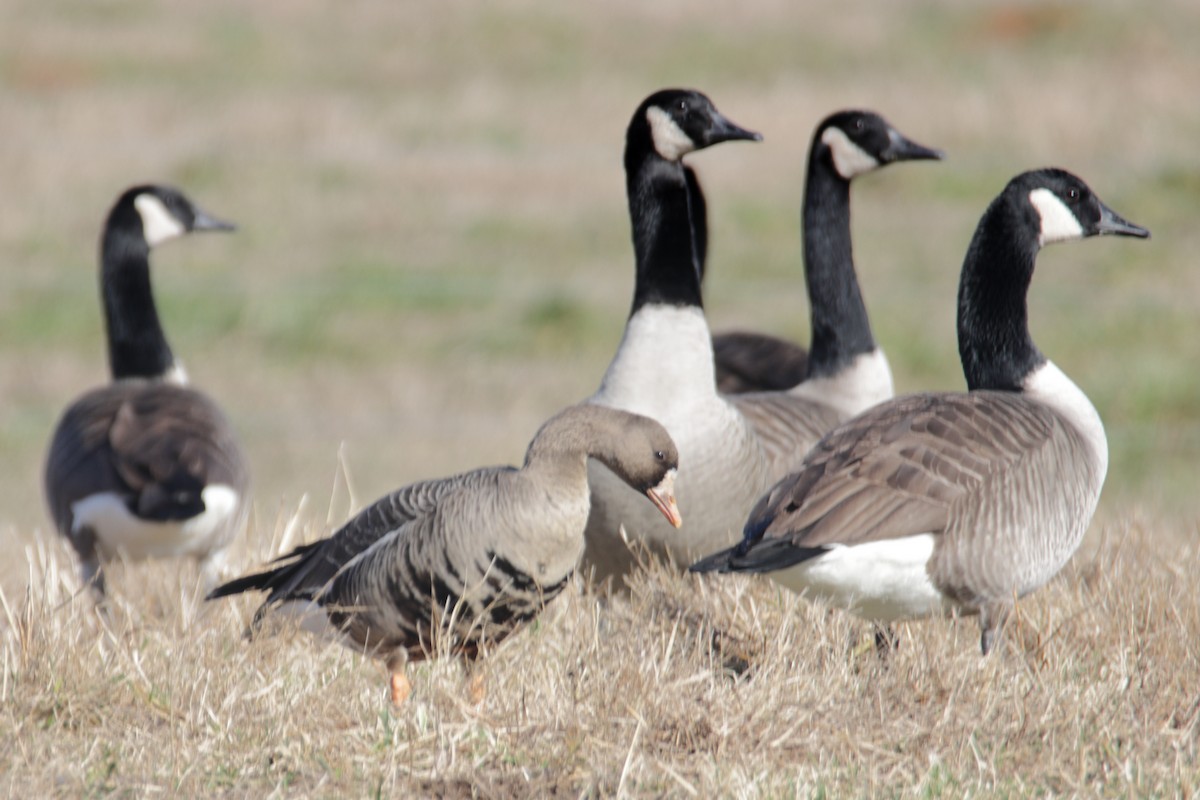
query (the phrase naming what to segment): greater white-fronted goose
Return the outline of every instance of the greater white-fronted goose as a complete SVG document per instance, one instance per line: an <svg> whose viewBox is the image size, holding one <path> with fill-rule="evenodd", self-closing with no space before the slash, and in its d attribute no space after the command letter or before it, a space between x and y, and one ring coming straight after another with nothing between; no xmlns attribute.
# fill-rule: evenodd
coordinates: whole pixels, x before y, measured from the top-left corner
<svg viewBox="0 0 1200 800"><path fill-rule="evenodd" d="M887 362L875 342L855 271L850 230L850 189L853 178L899 161L943 158L942 153L911 141L875 112L844 109L825 118L814 131L808 157L801 226L807 291L811 309L811 353L793 342L764 334L743 331L715 334L713 340L718 389L726 394L786 390L812 379L816 391L835 378L843 385L839 390L864 397L862 408L893 396L892 377Z"/></svg>
<svg viewBox="0 0 1200 800"><path fill-rule="evenodd" d="M958 341L969 392L917 394L882 403L826 435L805 459L804 467L772 488L751 512L742 544L693 564L693 572L761 572L787 587L844 608L879 624L940 613L979 614L983 654L992 651L1015 599L1039 588L1058 572L1076 550L1096 508L1109 461L1101 418L1084 393L1035 347L1028 329L1026 297L1038 252L1044 244L1103 234L1148 237L1150 232L1126 221L1105 206L1080 179L1060 169L1041 169L1014 178L983 214L963 264L958 303Z"/></svg>
<svg viewBox="0 0 1200 800"><path fill-rule="evenodd" d="M649 418L595 406L577 404L547 421L530 443L523 466L483 468L444 479L414 483L376 501L329 538L299 548L283 558L280 566L227 583L214 591L209 600L255 589L270 592L254 618L257 625L267 610L285 604L301 604L300 612L321 608L320 621L388 663L393 703L401 704L411 691L404 664L444 651L473 658L536 616L566 585L583 551L583 532L589 509L587 458L596 458L632 489L648 498L674 528L681 524L673 490L678 462L677 449L665 429Z"/></svg>
<svg viewBox="0 0 1200 800"><path fill-rule="evenodd" d="M102 562L121 552L131 559L188 555L199 560L207 586L216 584L226 548L244 527L248 509L248 471L245 456L225 416L211 399L187 386L186 374L174 357L160 324L151 288L149 254L151 248L186 233L205 230L228 231L234 226L205 214L176 189L145 184L124 191L108 215L101 243L101 284L112 384L85 393L66 410L52 437L44 473L45 492L55 526L79 554L82 579L102 597L105 590Z"/></svg>

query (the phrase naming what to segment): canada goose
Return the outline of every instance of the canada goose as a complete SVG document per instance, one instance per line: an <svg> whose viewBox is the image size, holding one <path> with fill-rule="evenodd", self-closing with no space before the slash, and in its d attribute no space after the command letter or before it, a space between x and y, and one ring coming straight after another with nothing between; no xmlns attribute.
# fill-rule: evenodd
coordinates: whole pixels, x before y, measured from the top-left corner
<svg viewBox="0 0 1200 800"><path fill-rule="evenodd" d="M205 214L176 189L146 184L125 190L109 213L101 241L101 285L112 384L85 393L65 411L53 435L45 467L44 486L50 511L58 531L69 539L81 559L81 578L101 597L106 589L101 564L119 551L134 559L186 555L198 558L208 587L216 583L226 548L244 526L248 509L248 473L245 457L229 424L215 402L187 385L186 374L174 357L161 328L151 288L149 257L150 248L191 231L232 231L234 226Z"/></svg>
<svg viewBox="0 0 1200 800"><path fill-rule="evenodd" d="M588 402L648 415L664 425L678 444L686 470L678 489L681 502L689 511L689 525L677 533L660 521L630 491L597 464L590 468L593 503L588 525L585 561L599 579L623 575L633 567L633 557L622 539L624 535L670 555L680 564L737 541L745 515L762 492L797 466L803 453L825 432L861 409L778 393L725 398L716 393L711 338L703 312L697 251L707 246L707 233L693 223L693 191L682 157L692 151L733 139L758 140L759 135L738 127L721 115L706 96L696 91L673 89L654 93L639 105L628 126L624 160L636 266L633 305L621 343L598 389Z"/></svg>
<svg viewBox="0 0 1200 800"><path fill-rule="evenodd" d="M543 425L528 447L523 467L486 467L444 479L414 483L384 497L362 511L333 536L299 548L281 559L283 565L224 584L208 596L212 599L256 589L270 592L255 616L255 627L269 608L294 603L322 608L316 624L342 631L351 642L383 658L390 670L392 701L399 706L411 689L405 673L405 662L448 651L474 658L482 647L498 642L538 614L565 586L583 551L583 531L589 508L587 457L597 458L635 490L646 495L674 527L681 524L673 490L678 461L676 447L663 427L646 417L579 404L561 412Z"/></svg>
<svg viewBox="0 0 1200 800"><path fill-rule="evenodd" d="M809 152L804 196L802 228L806 285L811 309L811 356L803 347L776 337L752 332L733 332L713 335L718 389L725 393L787 390L807 379L830 378L854 366L862 374L853 376L856 385L879 401L893 396L892 377L885 358L872 356L877 350L855 272L850 232L850 184L854 178L898 161L944 158L942 152L910 141L874 111L843 110L826 117L815 130Z"/></svg>
<svg viewBox="0 0 1200 800"><path fill-rule="evenodd" d="M1059 169L1043 169L1018 175L990 205L978 225L963 265L958 301L958 340L969 392L916 394L884 402L826 435L806 457L802 468L773 487L750 513L742 544L693 564L692 572L764 572L788 588L825 600L881 624L943 612L980 615L982 653L992 651L1015 599L1037 589L1057 573L1076 550L1096 508L1109 458L1101 419L1083 392L1035 347L1028 329L1026 297L1038 251L1045 244L1103 234L1148 237L1150 232L1126 221L1105 206L1079 178Z"/></svg>

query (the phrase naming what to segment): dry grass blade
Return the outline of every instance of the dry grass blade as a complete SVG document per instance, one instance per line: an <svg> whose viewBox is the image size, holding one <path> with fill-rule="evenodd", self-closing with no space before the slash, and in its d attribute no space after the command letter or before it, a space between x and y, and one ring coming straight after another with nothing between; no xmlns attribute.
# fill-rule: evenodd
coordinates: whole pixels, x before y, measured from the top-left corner
<svg viewBox="0 0 1200 800"><path fill-rule="evenodd" d="M401 713L391 711L374 660L287 630L246 643L239 637L247 606L232 602L194 609L193 572L180 581L178 564L127 564L115 578L109 621L104 623L54 577L70 568L61 551L29 549L30 569L41 570L17 603L4 594L2 712L6 790L38 789L80 794L170 786L179 793L353 793L371 785L389 792L497 796L512 794L680 795L871 794L902 786L927 796L1155 793L1196 785L1200 607L1190 576L1200 570L1198 551L1184 536L1132 519L1101 528L1061 579L1025 601L1001 651L985 661L976 654L974 621L928 620L903 627L903 646L884 664L873 654L871 626L780 592L766 582L684 576L652 563L635 575L627 596L597 597L578 580L529 627L484 658L488 692L475 703L453 658L411 665L415 692ZM718 630L749 644L751 668L739 679L712 645ZM1170 564L1145 558L1151 542L1174 541L1181 542ZM291 522L282 518L273 528L281 538Z"/></svg>

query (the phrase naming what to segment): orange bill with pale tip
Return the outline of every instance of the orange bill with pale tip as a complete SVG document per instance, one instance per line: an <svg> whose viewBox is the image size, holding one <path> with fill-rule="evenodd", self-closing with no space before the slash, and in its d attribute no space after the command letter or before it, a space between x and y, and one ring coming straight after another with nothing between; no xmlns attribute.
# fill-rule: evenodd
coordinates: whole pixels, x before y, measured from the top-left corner
<svg viewBox="0 0 1200 800"><path fill-rule="evenodd" d="M658 485L647 490L646 494L658 509L675 528L680 528L682 524L682 519L678 509L674 491L674 484L677 473L675 469L671 469Z"/></svg>

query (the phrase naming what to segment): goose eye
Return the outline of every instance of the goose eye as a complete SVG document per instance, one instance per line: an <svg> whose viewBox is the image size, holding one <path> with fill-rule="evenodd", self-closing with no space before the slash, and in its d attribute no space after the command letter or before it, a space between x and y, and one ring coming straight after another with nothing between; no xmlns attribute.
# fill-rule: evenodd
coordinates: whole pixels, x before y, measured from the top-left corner
<svg viewBox="0 0 1200 800"><path fill-rule="evenodd" d="M1073 201L1079 200L1080 195L1079 190L1073 187L1068 190L1068 198Z"/></svg>
<svg viewBox="0 0 1200 800"><path fill-rule="evenodd" d="M860 118L856 118L854 121L853 126L856 131L861 131L864 127L864 121Z"/></svg>
<svg viewBox="0 0 1200 800"><path fill-rule="evenodd" d="M666 457L664 451L659 450L655 452L655 458L659 461L664 461Z"/></svg>
<svg viewBox="0 0 1200 800"><path fill-rule="evenodd" d="M683 113L685 113L688 111L687 100L680 100L678 104L678 110Z"/></svg>

